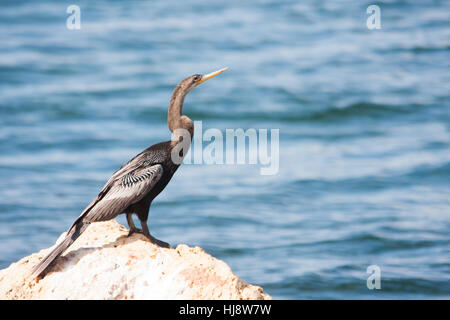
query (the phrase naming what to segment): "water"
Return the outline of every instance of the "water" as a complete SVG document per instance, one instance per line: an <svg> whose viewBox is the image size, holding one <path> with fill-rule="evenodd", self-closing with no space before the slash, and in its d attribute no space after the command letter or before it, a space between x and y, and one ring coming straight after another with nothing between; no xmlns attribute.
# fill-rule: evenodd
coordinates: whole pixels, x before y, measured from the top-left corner
<svg viewBox="0 0 450 320"><path fill-rule="evenodd" d="M81 31L66 29L67 7L70 3L46 0L41 2L1 1L0 10L0 269L24 256L53 244L59 234L66 230L112 174L122 164L149 145L170 138L165 120L172 88L184 77L229 66L230 70L189 93L184 112L206 128L280 128L280 171L274 176L260 176L258 166L184 165L155 202L150 213L150 228L156 236L174 245L181 243L202 247L209 253L227 262L240 278L261 286L277 299L309 299L450 298L450 137L449 133L450 113L450 4L445 1L379 1L382 29L371 31L366 27L368 1L216 1L209 3L198 1L169 2L165 1L75 1L81 8ZM366 268L372 264L381 267L381 290L368 290Z"/></svg>

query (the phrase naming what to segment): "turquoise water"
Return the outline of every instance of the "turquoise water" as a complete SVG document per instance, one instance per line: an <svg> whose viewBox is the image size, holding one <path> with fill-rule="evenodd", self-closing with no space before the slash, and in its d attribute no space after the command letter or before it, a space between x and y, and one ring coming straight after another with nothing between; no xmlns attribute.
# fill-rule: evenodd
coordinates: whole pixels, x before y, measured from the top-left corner
<svg viewBox="0 0 450 320"><path fill-rule="evenodd" d="M376 1L381 9L381 30L371 30L366 27L368 1L182 1L82 1L66 2L45 0L38 2L1 1L0 11L0 268L54 243L59 234L67 229L116 169L147 146L170 138L166 123L168 100L176 83L190 74L210 72L228 65L231 69L188 94L184 113L208 128L263 128L280 130L280 167L278 175L261 176L257 165L183 165L150 211L149 225L154 235L174 245L182 243L200 247L228 263L240 278L261 286L277 299L309 299L450 298L450 99L450 6L448 1ZM66 7L73 3L81 7L81 30L66 29ZM381 290L368 290L366 268L372 264L381 267Z"/></svg>

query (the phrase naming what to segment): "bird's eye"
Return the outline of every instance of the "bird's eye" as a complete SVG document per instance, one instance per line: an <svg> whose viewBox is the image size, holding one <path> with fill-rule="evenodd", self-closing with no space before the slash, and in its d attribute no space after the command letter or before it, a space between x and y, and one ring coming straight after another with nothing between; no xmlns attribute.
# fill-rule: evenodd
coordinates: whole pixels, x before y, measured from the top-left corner
<svg viewBox="0 0 450 320"><path fill-rule="evenodd" d="M195 75L193 79L195 80L193 81L199 81L201 79L201 75Z"/></svg>

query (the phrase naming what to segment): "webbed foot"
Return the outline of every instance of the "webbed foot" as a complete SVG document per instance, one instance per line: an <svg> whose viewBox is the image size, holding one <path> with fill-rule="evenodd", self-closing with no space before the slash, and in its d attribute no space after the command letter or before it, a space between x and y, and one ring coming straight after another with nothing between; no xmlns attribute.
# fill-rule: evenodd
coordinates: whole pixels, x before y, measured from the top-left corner
<svg viewBox="0 0 450 320"><path fill-rule="evenodd" d="M168 243L155 238L149 234L150 235L146 235L144 234L152 243L157 245L163 248L170 248L170 245Z"/></svg>
<svg viewBox="0 0 450 320"><path fill-rule="evenodd" d="M127 236L128 237L129 237L135 233L138 233L143 234L143 231L141 229L135 228L130 228L129 232Z"/></svg>

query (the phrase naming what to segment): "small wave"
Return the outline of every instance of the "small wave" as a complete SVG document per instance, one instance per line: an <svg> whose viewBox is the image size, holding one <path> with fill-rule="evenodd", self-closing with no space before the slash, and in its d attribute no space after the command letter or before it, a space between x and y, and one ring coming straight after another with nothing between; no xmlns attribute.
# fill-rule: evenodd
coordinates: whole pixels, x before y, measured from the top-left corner
<svg viewBox="0 0 450 320"><path fill-rule="evenodd" d="M379 50L380 53L387 54L395 52L407 52L417 54L423 54L439 52L446 52L450 50L450 45L434 46L422 46L418 45L420 46L402 47L397 47Z"/></svg>
<svg viewBox="0 0 450 320"><path fill-rule="evenodd" d="M366 233L362 234L357 234L341 239L333 239L324 241L320 241L309 244L311 248L313 246L324 247L327 252L332 251L335 253L341 252L346 255L350 248L354 252L360 251L361 254L374 254L382 252L385 253L389 251L408 250L410 249L415 250L421 248L428 248L437 245L436 241L426 240L396 239L378 236L370 233Z"/></svg>
<svg viewBox="0 0 450 320"><path fill-rule="evenodd" d="M366 102L362 102L360 103L356 103L343 108L333 108L322 111L311 115L307 118L308 120L323 121L333 121L353 118L357 117L359 119L366 117L367 118L382 118L390 115L397 114L402 114L406 111L402 108L389 105L368 103Z"/></svg>
<svg viewBox="0 0 450 320"><path fill-rule="evenodd" d="M265 289L276 294L279 292L288 293L301 293L302 298L316 298L318 297L332 299L355 298L353 297L363 298L365 294L371 299L394 298L398 297L398 294L407 295L411 298L418 298L429 297L430 295L445 296L449 294L448 289L443 281L432 279L422 279L411 277L392 278L384 275L382 279L382 289L374 297L374 293L367 289L365 274L360 277L344 274L337 269L333 269L323 273L316 273L310 272L300 276L288 277L279 282L260 283Z"/></svg>
<svg viewBox="0 0 450 320"><path fill-rule="evenodd" d="M341 121L349 119L376 118L381 118L403 114L410 112L406 108L389 105L362 102L353 104L343 108L330 108L315 112L305 113L300 113L280 112L276 113L254 112L225 112L225 110L219 111L203 111L199 109L185 112L193 119L198 120L210 119L225 120L246 120L296 122L328 122Z"/></svg>

